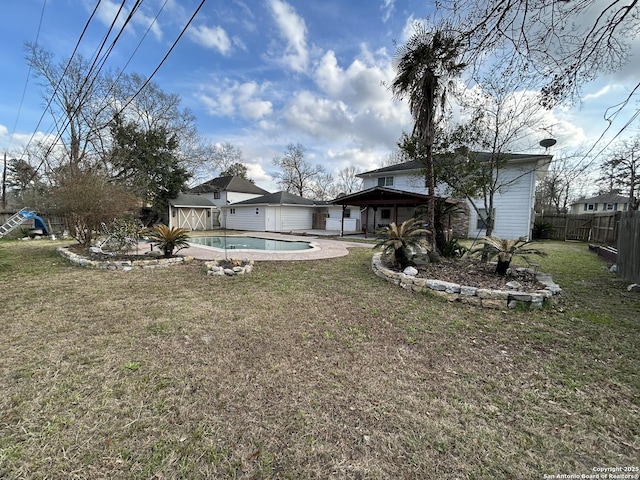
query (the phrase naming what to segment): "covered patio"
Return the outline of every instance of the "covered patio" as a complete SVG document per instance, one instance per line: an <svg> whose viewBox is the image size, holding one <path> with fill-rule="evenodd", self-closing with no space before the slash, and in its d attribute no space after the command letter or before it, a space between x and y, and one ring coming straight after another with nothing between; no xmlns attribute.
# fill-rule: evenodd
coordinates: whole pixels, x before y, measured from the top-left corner
<svg viewBox="0 0 640 480"><path fill-rule="evenodd" d="M328 203L342 206L343 210L348 206L359 206L364 213L363 229L366 239L370 230L375 230L392 222L398 223L411 218L416 207L427 205L430 197L426 195L413 192L398 190L386 187L377 186L372 188L354 193L349 195L345 195L330 201ZM446 203L458 203L453 200L443 199ZM386 210L384 219L382 210ZM377 212L381 210L379 218ZM340 234L343 235L343 229Z"/></svg>

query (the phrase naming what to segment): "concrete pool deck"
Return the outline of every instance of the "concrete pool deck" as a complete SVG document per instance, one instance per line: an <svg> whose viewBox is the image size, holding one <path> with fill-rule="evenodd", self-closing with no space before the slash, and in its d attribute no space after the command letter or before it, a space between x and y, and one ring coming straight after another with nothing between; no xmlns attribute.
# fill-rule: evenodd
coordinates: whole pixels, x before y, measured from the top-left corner
<svg viewBox="0 0 640 480"><path fill-rule="evenodd" d="M322 238L309 232L300 232L300 234L284 234L268 232L232 232L227 236L248 236L280 240L311 242L314 248L308 250L294 251L267 251L230 249L226 251L203 246L197 246L192 244L187 248L180 250L176 255L181 256L191 256L197 259L204 260L239 259L247 259L257 261L284 261L315 260L345 256L349 254L349 248L372 248L374 244L355 241L345 241L326 238ZM209 232L198 232L193 234L194 237L215 236L224 236L218 230Z"/></svg>

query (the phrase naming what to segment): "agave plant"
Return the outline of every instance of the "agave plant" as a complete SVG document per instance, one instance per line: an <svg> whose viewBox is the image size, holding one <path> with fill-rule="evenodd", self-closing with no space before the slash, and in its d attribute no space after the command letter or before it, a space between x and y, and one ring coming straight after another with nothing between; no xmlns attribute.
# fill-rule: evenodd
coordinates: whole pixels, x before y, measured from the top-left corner
<svg viewBox="0 0 640 480"><path fill-rule="evenodd" d="M414 247L420 247L428 251L430 247L426 239L423 235L431 233L430 231L421 227L417 219L413 218L403 222L399 227L394 222L378 231L378 238L375 247L383 249L383 253L387 254L393 252L395 261L399 265L402 270L411 265L410 254L410 249Z"/></svg>
<svg viewBox="0 0 640 480"><path fill-rule="evenodd" d="M533 248L527 248L532 242L526 240L526 236L518 239L502 239L496 236L489 236L480 240L481 246L470 251L471 254L481 253L491 259L497 257L497 265L494 273L505 276L513 257L519 257L528 261L528 255L534 255L545 256L546 252Z"/></svg>
<svg viewBox="0 0 640 480"><path fill-rule="evenodd" d="M162 250L165 258L169 258L176 252L183 248L188 247L189 230L183 228L173 227L170 228L162 223L153 227L153 229L149 236L153 243L161 250Z"/></svg>

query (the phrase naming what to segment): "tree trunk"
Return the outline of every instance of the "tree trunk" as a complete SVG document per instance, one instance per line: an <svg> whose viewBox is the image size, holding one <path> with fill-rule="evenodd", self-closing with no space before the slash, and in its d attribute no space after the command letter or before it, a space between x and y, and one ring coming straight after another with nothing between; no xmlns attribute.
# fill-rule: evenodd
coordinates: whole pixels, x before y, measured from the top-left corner
<svg viewBox="0 0 640 480"><path fill-rule="evenodd" d="M502 261L498 259L497 265L496 268L495 273L501 275L501 276L505 276L509 267L510 263L510 261Z"/></svg>
<svg viewBox="0 0 640 480"><path fill-rule="evenodd" d="M400 247L400 248L394 250L394 254L396 261L400 266L400 269L403 270L407 267L411 265L411 263L404 247Z"/></svg>

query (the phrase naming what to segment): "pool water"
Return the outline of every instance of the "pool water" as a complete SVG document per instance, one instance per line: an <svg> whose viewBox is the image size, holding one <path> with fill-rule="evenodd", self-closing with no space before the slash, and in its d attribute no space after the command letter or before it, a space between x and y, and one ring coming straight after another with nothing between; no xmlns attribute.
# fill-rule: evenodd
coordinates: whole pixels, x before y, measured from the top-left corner
<svg viewBox="0 0 640 480"><path fill-rule="evenodd" d="M259 250L272 251L291 251L306 250L312 248L309 242L299 241L291 241L270 239L266 239L257 237L237 236L208 236L206 237L195 237L189 238L189 243L223 249Z"/></svg>

